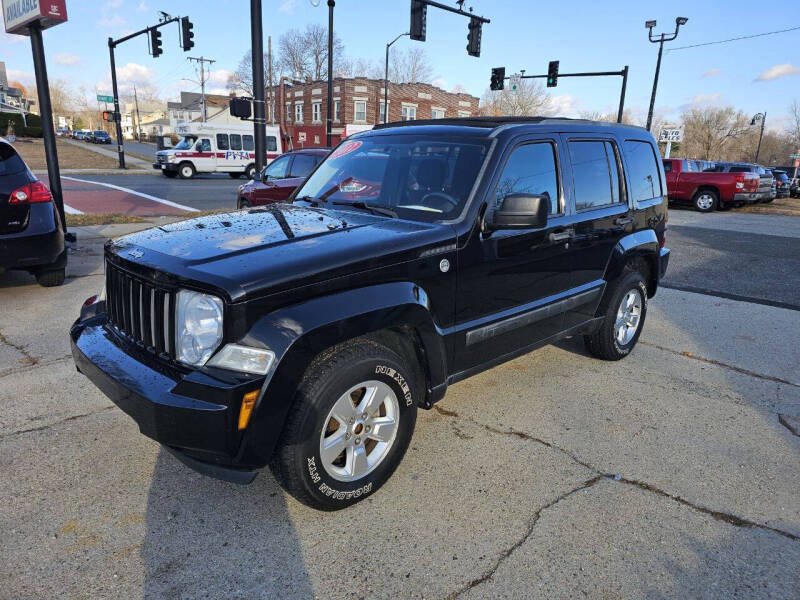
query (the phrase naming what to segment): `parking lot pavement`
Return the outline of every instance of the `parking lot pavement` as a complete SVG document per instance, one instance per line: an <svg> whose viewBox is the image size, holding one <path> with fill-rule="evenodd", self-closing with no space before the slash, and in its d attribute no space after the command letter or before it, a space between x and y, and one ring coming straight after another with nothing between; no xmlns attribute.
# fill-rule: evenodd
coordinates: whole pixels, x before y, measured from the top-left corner
<svg viewBox="0 0 800 600"><path fill-rule="evenodd" d="M134 423L75 371L68 353L67 329L84 298L97 292L102 284L101 242L114 228L80 229L81 252L72 257L65 287L41 289L25 274L0 276L0 479L0 532L0 587L7 598L542 598L565 597L620 598L793 598L800 587L800 460L800 439L777 421L780 414L800 418L800 361L792 344L800 335L797 311L663 288L651 302L641 343L630 357L614 364L587 358L578 340L565 340L455 385L433 411L421 411L411 449L391 480L373 496L345 511L323 514L299 504L281 491L268 471L244 488L198 476L140 433Z"/></svg>

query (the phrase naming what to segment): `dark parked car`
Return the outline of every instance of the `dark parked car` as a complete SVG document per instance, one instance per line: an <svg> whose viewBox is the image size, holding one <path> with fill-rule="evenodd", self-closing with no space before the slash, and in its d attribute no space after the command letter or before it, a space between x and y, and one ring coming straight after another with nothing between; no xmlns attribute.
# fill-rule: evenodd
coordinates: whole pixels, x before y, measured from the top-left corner
<svg viewBox="0 0 800 600"><path fill-rule="evenodd" d="M779 170L772 170L775 179L776 189L776 198L786 198L790 196L790 180L786 172Z"/></svg>
<svg viewBox="0 0 800 600"><path fill-rule="evenodd" d="M76 131L73 131L72 136L72 138L81 141L83 140L87 132L80 130Z"/></svg>
<svg viewBox="0 0 800 600"><path fill-rule="evenodd" d="M165 225L107 242L105 250L106 293L87 300L70 332L75 365L139 424L142 433L160 442L194 470L246 484L268 463L280 483L301 501L326 511L341 508L374 493L394 471L410 443L418 408L430 408L446 394L447 386L566 336L582 335L589 353L606 360L621 360L634 349L670 256L665 244L667 212L666 185L655 139L643 128L590 121L540 118L478 118L403 122L379 126L341 142L294 193L292 201Z"/></svg>
<svg viewBox="0 0 800 600"><path fill-rule="evenodd" d="M97 130L92 132L92 136L90 142L98 144L111 144L112 140L110 136L106 131L102 130Z"/></svg>
<svg viewBox="0 0 800 600"><path fill-rule="evenodd" d="M49 189L32 174L14 148L0 137L0 272L10 269L24 269L36 276L38 282L45 287L61 285L64 281L67 259L62 226Z"/></svg>
<svg viewBox="0 0 800 600"><path fill-rule="evenodd" d="M84 142L91 143L93 142L94 131L86 131L84 134L83 138L82 138Z"/></svg>
<svg viewBox="0 0 800 600"><path fill-rule="evenodd" d="M242 208L286 201L289 197L308 175L331 150L327 148L315 148L288 152L276 158L262 170L260 177L255 178L240 186L237 191L237 207Z"/></svg>

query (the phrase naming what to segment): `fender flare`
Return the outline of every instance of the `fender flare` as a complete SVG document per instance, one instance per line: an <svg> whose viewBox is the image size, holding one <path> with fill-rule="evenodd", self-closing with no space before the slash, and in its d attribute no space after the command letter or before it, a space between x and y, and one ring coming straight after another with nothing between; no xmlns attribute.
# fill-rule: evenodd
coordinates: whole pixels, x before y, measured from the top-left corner
<svg viewBox="0 0 800 600"><path fill-rule="evenodd" d="M296 389L308 365L322 351L344 341L392 327L411 327L418 337L424 357L422 367L432 388L445 382L447 369L444 337L432 314L428 294L419 286L411 282L395 282L358 288L315 298L278 309L260 318L240 342L250 346L268 348L275 353L275 361L263 384L249 425L244 435L237 459L242 464L262 466L268 462L279 438Z"/></svg>
<svg viewBox="0 0 800 600"><path fill-rule="evenodd" d="M650 268L650 278L648 282L648 295L652 297L655 293L659 277L658 261L660 249L659 242L654 229L645 229L624 236L617 242L612 251L606 270L605 280L609 282L618 277L622 272L628 261L632 258L639 257L645 260Z"/></svg>

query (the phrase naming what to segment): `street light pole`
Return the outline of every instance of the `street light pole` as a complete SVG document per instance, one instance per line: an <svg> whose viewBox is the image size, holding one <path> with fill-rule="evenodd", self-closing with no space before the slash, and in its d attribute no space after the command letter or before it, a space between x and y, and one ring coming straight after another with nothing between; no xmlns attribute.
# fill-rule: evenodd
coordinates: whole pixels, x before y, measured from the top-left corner
<svg viewBox="0 0 800 600"><path fill-rule="evenodd" d="M386 44L385 67L384 94L384 124L388 122L388 100L389 70L389 53L390 47L402 37L411 35L408 31L399 35L390 42Z"/></svg>
<svg viewBox="0 0 800 600"><path fill-rule="evenodd" d="M266 158L265 103L265 91L263 51L262 5L261 0L251 0L250 4L251 20L251 35L253 86L253 114L255 157L255 165L256 173L260 173L265 163Z"/></svg>
<svg viewBox="0 0 800 600"><path fill-rule="evenodd" d="M658 37L653 37L653 29L656 25L656 20L647 21L645 25L649 32L648 36L650 43L659 43L659 49L653 85L646 126L647 131L651 130L656 95L662 57L664 43L676 39L680 26L685 24L689 19L681 16L676 19L676 27L674 33L670 34L661 33Z"/></svg>
<svg viewBox="0 0 800 600"><path fill-rule="evenodd" d="M765 125L766 116L766 112L762 113L757 113L751 121L751 125L755 125L756 122L761 121L761 126L758 144L754 160L755 163L757 163L760 152Z"/></svg>
<svg viewBox="0 0 800 600"><path fill-rule="evenodd" d="M333 38L334 34L333 27L335 0L327 0L327 4L329 9L328 38L328 75L327 98L326 133L326 146L330 148L332 144L333 94Z"/></svg>

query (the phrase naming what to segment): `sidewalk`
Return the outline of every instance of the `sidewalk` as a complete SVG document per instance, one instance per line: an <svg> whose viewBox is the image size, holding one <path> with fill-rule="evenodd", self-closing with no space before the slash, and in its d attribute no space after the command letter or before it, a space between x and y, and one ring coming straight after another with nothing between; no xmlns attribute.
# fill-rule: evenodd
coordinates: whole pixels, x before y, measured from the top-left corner
<svg viewBox="0 0 800 600"><path fill-rule="evenodd" d="M109 149L101 148L95 144L88 144L84 142L79 142L74 140L63 138L64 142L69 144L78 146L97 153L116 159L118 156L118 152ZM140 169L147 169L148 171L152 171L152 163L145 160L128 155L125 156L126 166L133 167Z"/></svg>

